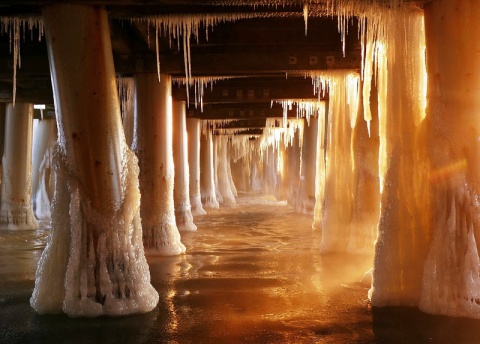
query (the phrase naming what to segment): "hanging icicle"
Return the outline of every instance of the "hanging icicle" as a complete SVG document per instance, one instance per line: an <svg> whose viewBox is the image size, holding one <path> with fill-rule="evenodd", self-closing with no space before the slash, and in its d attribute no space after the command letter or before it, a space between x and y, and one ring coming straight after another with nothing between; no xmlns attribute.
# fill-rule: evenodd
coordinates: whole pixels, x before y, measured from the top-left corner
<svg viewBox="0 0 480 344"><path fill-rule="evenodd" d="M33 33L34 29L38 30L38 41L42 39L44 32L42 19L39 17L30 17L26 18L14 17L0 17L0 35L8 34L9 38L9 51L11 55L13 51L13 98L12 102L14 107L16 100L17 69L21 68L20 41L21 33L25 42L25 34L26 30L30 30L31 36L31 40L33 40Z"/></svg>

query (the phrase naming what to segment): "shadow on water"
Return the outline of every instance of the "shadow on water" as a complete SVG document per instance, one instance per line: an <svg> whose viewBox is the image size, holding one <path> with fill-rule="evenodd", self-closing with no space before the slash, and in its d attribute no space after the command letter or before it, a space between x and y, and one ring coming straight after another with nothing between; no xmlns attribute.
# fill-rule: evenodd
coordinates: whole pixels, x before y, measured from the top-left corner
<svg viewBox="0 0 480 344"><path fill-rule="evenodd" d="M416 308L402 307L392 307L378 308L374 307L372 310L372 325L375 338L377 343L439 343L443 344L458 343L472 344L476 343L480 343L480 321L472 319L450 317L426 314Z"/></svg>

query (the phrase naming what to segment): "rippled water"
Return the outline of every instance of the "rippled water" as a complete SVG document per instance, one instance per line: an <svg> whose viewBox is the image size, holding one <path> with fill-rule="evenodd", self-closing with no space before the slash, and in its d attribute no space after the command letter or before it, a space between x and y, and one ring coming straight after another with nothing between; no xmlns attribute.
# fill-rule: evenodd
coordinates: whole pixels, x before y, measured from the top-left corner
<svg viewBox="0 0 480 344"><path fill-rule="evenodd" d="M364 272L370 268L373 256L331 254L319 255L320 232L311 230L312 217L296 214L284 202L278 202L269 197L240 197L236 206L225 207L196 218L198 232L182 234L182 242L187 246L187 254L175 257L148 257L154 287L160 292L160 302L157 308L148 314L117 318L71 319L64 315L39 316L29 307L29 299L33 289L35 266L49 233L48 229L24 232L0 232L0 343L372 343L476 343L480 338L480 321L431 316L410 308L371 309L367 297L367 288L358 282Z"/></svg>

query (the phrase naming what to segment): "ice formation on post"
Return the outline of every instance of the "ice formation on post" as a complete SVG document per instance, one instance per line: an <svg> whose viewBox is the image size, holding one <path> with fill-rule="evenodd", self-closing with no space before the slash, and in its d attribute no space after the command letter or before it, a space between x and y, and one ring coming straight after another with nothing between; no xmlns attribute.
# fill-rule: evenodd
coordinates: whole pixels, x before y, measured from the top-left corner
<svg viewBox="0 0 480 344"><path fill-rule="evenodd" d="M479 134L480 127L478 115L480 109L479 94L480 84L478 76L480 62L478 58L480 23L478 19L480 15L480 2L474 0L456 1L437 0L425 7L425 23L428 72L427 143L430 166L429 185L431 243L423 272L423 282L420 309L428 313L480 319L480 261L479 257L480 237L480 206L479 202L480 186L480 154Z"/></svg>
<svg viewBox="0 0 480 344"><path fill-rule="evenodd" d="M212 139L213 143L213 158L214 174L215 192L216 198L219 204L223 204L223 202L224 202L222 193L220 192L219 181L219 177L218 173L219 169L219 161L218 148L220 139L220 135L213 135Z"/></svg>
<svg viewBox="0 0 480 344"><path fill-rule="evenodd" d="M188 118L187 121L188 145L188 149L189 181L189 188L191 211L193 216L206 214L206 212L203 208L202 204L200 186L200 137L201 133L200 128L200 119L196 118Z"/></svg>
<svg viewBox="0 0 480 344"><path fill-rule="evenodd" d="M38 228L38 224L35 218L31 202L32 154L33 104L29 103L18 103L15 107L11 104L7 104L6 110L5 127L5 137L4 152L2 160L3 174L2 178L1 191L0 220L0 229L7 230L32 230Z"/></svg>
<svg viewBox="0 0 480 344"><path fill-rule="evenodd" d="M120 101L120 107L123 126L125 134L126 141L128 146L132 147L134 132L135 131L134 126L134 78L130 77L117 77L117 82L118 90Z"/></svg>
<svg viewBox="0 0 480 344"><path fill-rule="evenodd" d="M322 102L318 113L317 136L316 159L315 193L314 220L312 224L312 229L321 229L321 225L323 216L323 205L325 188L326 174L325 138L326 130L326 113L325 102Z"/></svg>
<svg viewBox="0 0 480 344"><path fill-rule="evenodd" d="M39 120L35 119L34 122L32 165L32 204L35 215L38 220L51 220L51 201L53 197L53 167L52 163L53 155L53 150L56 143L56 124L54 119L47 119Z"/></svg>
<svg viewBox="0 0 480 344"><path fill-rule="evenodd" d="M163 73L160 82L155 74L151 73L135 74L135 128L133 148L139 159L140 173L139 179L142 198L141 213L144 245L148 254L163 255L177 255L185 252L185 246L181 243L175 217L174 204L174 169L172 145L172 111L171 76Z"/></svg>
<svg viewBox="0 0 480 344"><path fill-rule="evenodd" d="M91 317L103 315L117 316L151 311L157 305L159 296L150 283L150 273L144 254L140 213L140 196L138 182L138 164L135 156L126 145L121 122L119 103L116 88L107 12L99 7L67 4L44 6L43 11L57 118L58 140L54 154L55 190L52 208L52 227L51 234L38 264L34 290L29 304L40 314L64 312L73 317Z"/></svg>
<svg viewBox="0 0 480 344"><path fill-rule="evenodd" d="M313 74L312 77L316 86L326 83L329 88L329 101L327 129L327 145L325 173L324 206L322 217L322 239L320 248L322 252L342 252L346 250L348 244L352 207L352 177L351 138L352 128L357 119L359 90L359 75L355 73L346 71L336 71L317 74Z"/></svg>
<svg viewBox="0 0 480 344"><path fill-rule="evenodd" d="M200 181L201 195L202 203L204 208L217 209L219 208L219 203L216 197L216 190L214 176L213 143L211 130L206 130L205 134L202 134L200 148L201 146L201 168Z"/></svg>
<svg viewBox="0 0 480 344"><path fill-rule="evenodd" d="M180 231L196 231L197 228L193 221L193 216L191 210L189 190L189 176L187 136L186 127L186 106L185 102L179 101L173 101L173 153L175 170L174 187L174 203L176 222L177 226Z"/></svg>
<svg viewBox="0 0 480 344"><path fill-rule="evenodd" d="M429 242L428 223L428 199L426 194L427 182L425 174L426 164L424 154L424 144L418 136L422 121L425 116L425 51L423 14L421 10L404 7L386 10L376 17L368 18L369 26L378 25L377 37L372 43L377 51L375 63L377 72L379 132L380 141L379 152L379 174L382 191L381 200L381 208L376 245L371 299L373 306L417 306L421 296L422 275ZM373 39L368 35L367 40Z"/></svg>
<svg viewBox="0 0 480 344"><path fill-rule="evenodd" d="M365 120L365 117L360 115L364 112L363 101L363 97L360 95L360 103L358 109L359 113L355 127L353 129L351 138L353 171L352 190L354 197L352 204L352 214L347 252L361 254L370 254L374 252L374 246L377 235L377 231L380 209L380 194L378 160L379 141L378 130L378 105L376 99L376 88L374 84L371 96L373 100L370 104L372 107L369 120ZM366 88L360 87L360 92Z"/></svg>
<svg viewBox="0 0 480 344"><path fill-rule="evenodd" d="M223 200L223 204L230 205L235 204L236 202L231 183L231 174L229 173L230 159L228 152L228 136L217 136L217 156L218 188Z"/></svg>

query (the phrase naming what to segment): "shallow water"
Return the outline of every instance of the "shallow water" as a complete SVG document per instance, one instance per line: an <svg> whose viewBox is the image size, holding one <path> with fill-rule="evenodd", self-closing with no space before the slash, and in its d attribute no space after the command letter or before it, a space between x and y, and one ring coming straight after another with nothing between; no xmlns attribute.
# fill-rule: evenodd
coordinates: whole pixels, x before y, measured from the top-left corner
<svg viewBox="0 0 480 344"><path fill-rule="evenodd" d="M182 242L187 246L187 254L175 257L148 257L154 287L160 292L160 303L156 309L148 314L117 318L71 319L64 315L37 315L29 305L29 299L33 289L35 267L49 233L48 229L24 232L0 232L0 343L374 343L480 343L480 321L426 315L415 309L403 308L372 309L367 299L367 288L358 283L364 272L370 268L373 256L339 254L319 255L320 232L311 230L312 217L296 214L283 202L277 202L269 197L250 197L242 196L236 206L226 206L194 219L198 227L198 232L182 234Z"/></svg>

